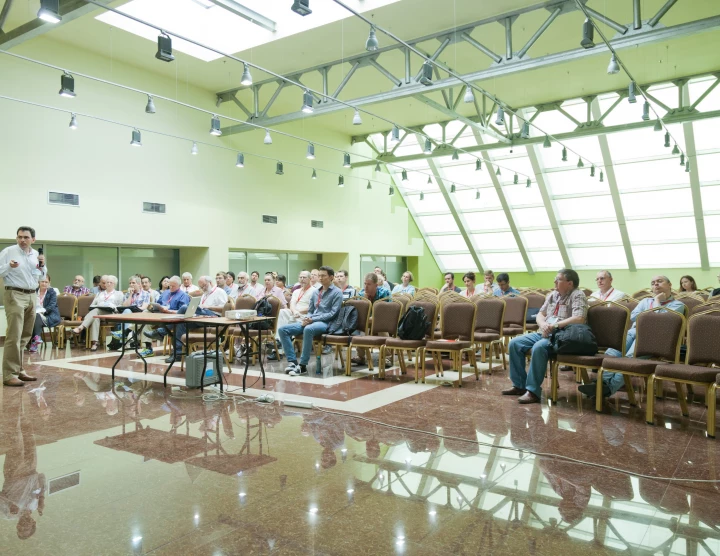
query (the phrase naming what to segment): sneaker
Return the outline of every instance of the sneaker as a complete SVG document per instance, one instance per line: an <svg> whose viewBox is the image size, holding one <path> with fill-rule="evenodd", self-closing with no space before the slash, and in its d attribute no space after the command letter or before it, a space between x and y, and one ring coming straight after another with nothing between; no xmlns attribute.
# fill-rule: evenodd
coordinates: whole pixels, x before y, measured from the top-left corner
<svg viewBox="0 0 720 556"><path fill-rule="evenodd" d="M39 346L43 343L41 337L36 335L32 339L30 344L29 351L31 353L37 353L38 351Z"/></svg>
<svg viewBox="0 0 720 556"><path fill-rule="evenodd" d="M327 345L323 348L322 353L324 355L326 355L331 353L332 351L332 346Z"/></svg>
<svg viewBox="0 0 720 556"><path fill-rule="evenodd" d="M164 337L163 336L158 330L145 330L144 332L143 330L143 335L148 338L156 340L160 340Z"/></svg>
<svg viewBox="0 0 720 556"><path fill-rule="evenodd" d="M144 358L153 356L154 354L154 350L147 348L146 348L139 352L140 356Z"/></svg>
<svg viewBox="0 0 720 556"><path fill-rule="evenodd" d="M175 362L175 360L176 360L174 355L172 355L165 359L165 363L170 364Z"/></svg>
<svg viewBox="0 0 720 556"><path fill-rule="evenodd" d="M585 395L589 398L595 398L597 390L597 383L592 381L591 383L578 386L578 391ZM602 394L603 397L609 397L611 394L609 385L603 383Z"/></svg>
<svg viewBox="0 0 720 556"><path fill-rule="evenodd" d="M290 374L295 371L297 367L297 363L293 361L290 361L285 369L285 374Z"/></svg>
<svg viewBox="0 0 720 556"><path fill-rule="evenodd" d="M274 350L273 350L268 354L267 359L272 361L276 361L282 358L282 357L279 353Z"/></svg>
<svg viewBox="0 0 720 556"><path fill-rule="evenodd" d="M307 375L307 369L305 365L297 365L296 368L288 373L291 376L296 376Z"/></svg>
<svg viewBox="0 0 720 556"><path fill-rule="evenodd" d="M119 331L113 331L112 333L111 331L111 336L116 340L121 341L124 339L123 336L123 332Z"/></svg>

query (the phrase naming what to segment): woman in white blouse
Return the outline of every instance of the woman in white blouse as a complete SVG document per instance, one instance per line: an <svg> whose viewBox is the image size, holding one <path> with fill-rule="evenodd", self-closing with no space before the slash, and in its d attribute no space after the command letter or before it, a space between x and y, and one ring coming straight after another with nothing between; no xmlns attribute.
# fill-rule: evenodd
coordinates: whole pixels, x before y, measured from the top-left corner
<svg viewBox="0 0 720 556"><path fill-rule="evenodd" d="M411 295L415 295L415 287L409 283L413 281L413 276L410 271L406 271L402 276L402 284L397 284L392 291L393 294L398 293L406 293Z"/></svg>
<svg viewBox="0 0 720 556"><path fill-rule="evenodd" d="M124 300L123 293L115 289L119 280L115 276L109 275L104 277L106 284L106 289L97 294L91 305L91 309L79 327L73 329L73 334L79 334L84 330L88 328L91 342L91 351L96 351L98 347L98 339L100 328L100 320L93 317L103 312L114 311L117 307L122 305Z"/></svg>

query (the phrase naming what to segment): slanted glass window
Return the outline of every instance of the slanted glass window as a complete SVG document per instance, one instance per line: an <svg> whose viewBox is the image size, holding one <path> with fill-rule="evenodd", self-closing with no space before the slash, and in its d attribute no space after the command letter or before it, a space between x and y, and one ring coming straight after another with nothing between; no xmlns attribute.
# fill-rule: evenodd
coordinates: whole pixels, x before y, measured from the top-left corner
<svg viewBox="0 0 720 556"><path fill-rule="evenodd" d="M636 264L640 268L652 268L694 266L700 266L700 260L699 249L697 243L689 243L685 244L645 245L633 245L633 252Z"/></svg>
<svg viewBox="0 0 720 556"><path fill-rule="evenodd" d="M697 240L696 226L694 217L682 217L680 218L638 220L630 220L626 223L631 243L639 242L654 241L681 240Z"/></svg>
<svg viewBox="0 0 720 556"><path fill-rule="evenodd" d="M530 251L528 253L531 263L532 268L537 271L557 271L565 266L561 253L558 251Z"/></svg>
<svg viewBox="0 0 720 556"><path fill-rule="evenodd" d="M720 265L720 241L716 242L708 242L708 250L709 260L710 264L716 266Z"/></svg>
<svg viewBox="0 0 720 556"><path fill-rule="evenodd" d="M517 185L503 186L503 192L507 201L510 207L524 205L542 205L543 203L539 189L534 182L528 189L521 179L521 183Z"/></svg>
<svg viewBox="0 0 720 556"><path fill-rule="evenodd" d="M627 268L627 258L623 247L619 246L617 247L598 247L572 248L568 249L568 253L573 266L574 267L595 268L599 269L604 268Z"/></svg>
<svg viewBox="0 0 720 556"><path fill-rule="evenodd" d="M720 181L720 154L709 154L697 156L696 161L698 175L701 184L703 183L716 182Z"/></svg>
<svg viewBox="0 0 720 556"><path fill-rule="evenodd" d="M416 194L408 195L404 197L406 202L413 213L417 215L430 212L449 212L449 208L442 194L438 193L425 193L422 202L420 199L420 195Z"/></svg>
<svg viewBox="0 0 720 556"><path fill-rule="evenodd" d="M511 232L502 232L498 233L493 233L475 234L472 236L477 249L482 252L486 250L494 250L505 249L514 251L518 249L518 246L514 236Z"/></svg>
<svg viewBox="0 0 720 556"><path fill-rule="evenodd" d="M684 185L689 186L689 176L679 164L679 157L674 157L668 159L645 162L618 164L613 165L618 187L621 192L634 189L672 185Z"/></svg>
<svg viewBox="0 0 720 556"><path fill-rule="evenodd" d="M466 242L461 235L457 234L458 235L431 236L427 236L426 239L429 244L436 252L459 251L466 251L468 250Z"/></svg>
<svg viewBox="0 0 720 556"><path fill-rule="evenodd" d="M603 218L615 218L616 215L612 199L609 195L604 196L598 196L567 199L556 199L554 203L556 211L556 217L562 221L589 220Z"/></svg>
<svg viewBox="0 0 720 556"><path fill-rule="evenodd" d="M704 211L711 211L720 210L720 186L706 186L701 188L702 203Z"/></svg>
<svg viewBox="0 0 720 556"><path fill-rule="evenodd" d="M545 208L544 207L513 209L512 212L515 222L520 222L523 226L530 227L549 227L550 223Z"/></svg>
<svg viewBox="0 0 720 556"><path fill-rule="evenodd" d="M694 210L692 200L691 191L688 189L664 190L635 193L625 193L621 194L621 198L624 212L626 217L647 216L670 214L693 213Z"/></svg>
<svg viewBox="0 0 720 556"><path fill-rule="evenodd" d="M562 229L565 240L568 245L578 245L587 244L592 245L614 243L621 243L622 241L618 224L615 222L602 222L596 223L562 225Z"/></svg>
<svg viewBox="0 0 720 556"><path fill-rule="evenodd" d="M553 249L557 249L557 243L554 232L550 229L546 230L538 230L522 231L520 232L521 240L526 249L544 249L548 248Z"/></svg>
<svg viewBox="0 0 720 556"><path fill-rule="evenodd" d="M509 230L509 224L504 211L486 211L488 212L466 213L463 215L467 225L468 231L474 231L489 230L487 231L505 230Z"/></svg>
<svg viewBox="0 0 720 556"><path fill-rule="evenodd" d="M715 239L720 240L720 215L705 215L704 220L706 235L707 239Z"/></svg>
<svg viewBox="0 0 720 556"><path fill-rule="evenodd" d="M418 221L426 233L445 232L457 232L458 228L452 215L436 215L432 216L421 216L417 218Z"/></svg>
<svg viewBox="0 0 720 556"><path fill-rule="evenodd" d="M526 266L519 251L512 253L482 253L482 258L486 268L509 270L526 270Z"/></svg>
<svg viewBox="0 0 720 556"><path fill-rule="evenodd" d="M443 270L450 271L465 271L476 268L476 265L471 254L458 254L456 255L439 255L440 263Z"/></svg>
<svg viewBox="0 0 720 556"><path fill-rule="evenodd" d="M705 93L715 80L713 77L709 76L697 79L696 81L691 81L689 85L689 90L690 102L694 103L701 95ZM716 86L696 107L699 112L706 112L720 110L720 87Z"/></svg>
<svg viewBox="0 0 720 556"><path fill-rule="evenodd" d="M670 155L671 149L664 147L664 133L654 131L653 127L648 127L640 129L614 133L607 135L608 143L612 159L615 163L624 161ZM684 134L682 128L676 130L670 128L675 138L680 141L679 148L684 149Z"/></svg>
<svg viewBox="0 0 720 556"><path fill-rule="evenodd" d="M641 98L636 104L630 104L626 99L622 99L617 105L603 120L604 125L609 127L612 126L642 121L642 114L643 110ZM601 112L604 113L614 102L617 97L616 93L600 99Z"/></svg>
<svg viewBox="0 0 720 556"><path fill-rule="evenodd" d="M459 185L474 185L493 184L487 170L487 165L483 164L482 170L475 171L475 163L473 160L472 164L465 164L459 165L456 161L453 166L443 166L441 175L449 190L451 184L455 183Z"/></svg>
<svg viewBox="0 0 720 556"><path fill-rule="evenodd" d="M590 170L586 168L579 169L573 168L568 170L547 172L545 175L545 181L552 196L580 194L581 193L609 193L609 189L607 179L603 182L599 182L599 174L600 170L596 168L596 177L590 177Z"/></svg>
<svg viewBox="0 0 720 556"><path fill-rule="evenodd" d="M720 119L715 118L713 119L696 121L692 123L694 134L696 150L699 152L710 149L715 149L720 148L720 137L717 131L720 123Z"/></svg>
<svg viewBox="0 0 720 556"><path fill-rule="evenodd" d="M536 117L533 123L541 129L546 132L553 135L573 131L577 125L561 113L554 110L549 110L541 113Z"/></svg>
<svg viewBox="0 0 720 556"><path fill-rule="evenodd" d="M476 209L501 208L500 200L494 187L482 187L484 188L458 190L455 194L455 200L456 206L462 210ZM480 199L476 199L478 190L480 193Z"/></svg>

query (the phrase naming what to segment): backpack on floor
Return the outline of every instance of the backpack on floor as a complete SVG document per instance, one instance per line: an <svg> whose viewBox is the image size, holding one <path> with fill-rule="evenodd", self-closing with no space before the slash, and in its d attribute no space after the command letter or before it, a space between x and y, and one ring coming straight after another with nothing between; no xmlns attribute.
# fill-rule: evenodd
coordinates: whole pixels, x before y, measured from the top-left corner
<svg viewBox="0 0 720 556"><path fill-rule="evenodd" d="M351 336L356 331L358 320L358 315L356 307L349 305L344 305L340 310L338 314L328 327L327 334L330 335L334 335Z"/></svg>
<svg viewBox="0 0 720 556"><path fill-rule="evenodd" d="M272 306L269 301L265 298L260 298L256 303L254 307L257 313L257 316L270 316L272 312ZM270 330L273 326L272 321L263 321L250 324L250 329L257 330Z"/></svg>
<svg viewBox="0 0 720 556"><path fill-rule="evenodd" d="M598 346L594 335L591 329L588 325L580 324L569 325L562 329L557 329L553 331L550 339L553 353L557 355L595 355L598 351Z"/></svg>
<svg viewBox="0 0 720 556"><path fill-rule="evenodd" d="M400 339L407 340L422 340L425 336L430 326L430 323L427 318L424 309L418 306L410 306L398 325L398 335Z"/></svg>

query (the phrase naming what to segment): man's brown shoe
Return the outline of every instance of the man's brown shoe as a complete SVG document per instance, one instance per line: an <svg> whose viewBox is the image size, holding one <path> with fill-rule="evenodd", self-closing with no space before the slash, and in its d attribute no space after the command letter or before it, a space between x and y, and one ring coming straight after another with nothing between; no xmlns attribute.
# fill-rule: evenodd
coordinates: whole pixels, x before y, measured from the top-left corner
<svg viewBox="0 0 720 556"><path fill-rule="evenodd" d="M523 396L518 399L519 404L525 404L540 403L540 398L530 391L527 391Z"/></svg>
<svg viewBox="0 0 720 556"><path fill-rule="evenodd" d="M18 375L18 379L25 382L37 381L37 377L33 377L23 372L22 372Z"/></svg>
<svg viewBox="0 0 720 556"><path fill-rule="evenodd" d="M502 395L511 396L521 396L526 393L526 390L521 388L513 387L513 388L506 390L502 391Z"/></svg>
<svg viewBox="0 0 720 556"><path fill-rule="evenodd" d="M13 378L3 381L4 386L15 387L22 387L24 386L24 382L14 377Z"/></svg>

